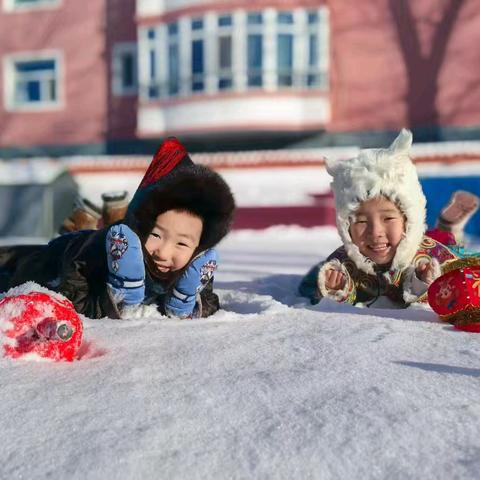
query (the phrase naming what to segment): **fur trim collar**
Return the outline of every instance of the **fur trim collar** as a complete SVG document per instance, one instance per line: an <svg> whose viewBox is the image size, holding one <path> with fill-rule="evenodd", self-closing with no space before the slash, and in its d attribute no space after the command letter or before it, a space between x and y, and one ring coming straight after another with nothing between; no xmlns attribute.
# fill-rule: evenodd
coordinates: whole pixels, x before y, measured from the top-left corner
<svg viewBox="0 0 480 480"><path fill-rule="evenodd" d="M352 241L349 230L352 217L362 202L381 196L384 196L397 205L406 218L405 236L398 246L391 266L392 270L402 270L410 264L422 240L425 229L426 200L419 182L417 173L409 155L412 142L412 133L404 128L388 149L362 149L357 157L349 160L327 161L327 171L333 178L331 185L335 197L337 227L348 255L359 269L369 274L374 274L376 265L369 259L360 253L359 249Z"/></svg>

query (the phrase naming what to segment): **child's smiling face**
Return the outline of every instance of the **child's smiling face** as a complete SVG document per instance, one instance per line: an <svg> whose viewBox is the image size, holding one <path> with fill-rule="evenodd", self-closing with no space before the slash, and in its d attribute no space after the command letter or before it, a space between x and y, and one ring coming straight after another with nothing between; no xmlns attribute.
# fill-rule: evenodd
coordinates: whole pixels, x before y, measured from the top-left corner
<svg viewBox="0 0 480 480"><path fill-rule="evenodd" d="M351 221L350 230L350 234L353 242L359 249L362 254L378 265L387 265L392 262L399 244L404 237L405 227L405 217L395 204L384 197L378 197L363 202L355 213Z"/></svg>
<svg viewBox="0 0 480 480"><path fill-rule="evenodd" d="M145 248L152 258L158 271L162 273L166 273L176 271L184 267L190 260L199 244L203 228L203 223L202 219L186 211L170 210L159 215L156 220L155 225L145 244Z"/></svg>

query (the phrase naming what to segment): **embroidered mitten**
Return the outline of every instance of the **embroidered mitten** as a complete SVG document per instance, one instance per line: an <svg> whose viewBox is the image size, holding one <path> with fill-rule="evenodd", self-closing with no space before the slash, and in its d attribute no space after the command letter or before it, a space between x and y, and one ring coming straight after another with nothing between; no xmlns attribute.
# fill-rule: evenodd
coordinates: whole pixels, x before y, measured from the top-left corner
<svg viewBox="0 0 480 480"><path fill-rule="evenodd" d="M183 318L191 317L195 307L197 296L209 282L213 275L217 267L217 252L213 249L209 249L195 257L180 278L174 288L171 295L167 299L165 305L165 310L168 315Z"/></svg>
<svg viewBox="0 0 480 480"><path fill-rule="evenodd" d="M108 275L107 285L111 292L116 303L121 303L128 305L140 304L143 300L145 295L145 270L141 242L137 235L126 225L122 224L118 224L110 227L107 233L106 240L107 261L109 274Z"/></svg>

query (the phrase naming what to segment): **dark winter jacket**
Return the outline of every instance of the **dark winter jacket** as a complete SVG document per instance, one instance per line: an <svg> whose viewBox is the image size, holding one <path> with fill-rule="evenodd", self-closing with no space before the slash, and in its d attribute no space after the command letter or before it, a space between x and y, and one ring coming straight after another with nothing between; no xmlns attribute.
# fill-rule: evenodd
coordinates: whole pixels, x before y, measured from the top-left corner
<svg viewBox="0 0 480 480"><path fill-rule="evenodd" d="M107 262L105 244L106 229L95 231L83 231L63 235L53 240L47 245L35 245L4 247L0 248L0 292L29 281L33 281L49 289L60 293L71 300L77 311L91 318L120 318L120 313L107 288ZM147 270L146 287L146 297L149 303L157 303L160 313L164 313L163 305L168 289L152 279ZM218 297L213 291L213 280L201 293L201 313L203 317L211 316L219 307Z"/></svg>
<svg viewBox="0 0 480 480"><path fill-rule="evenodd" d="M106 238L108 227L100 230L88 230L65 234L51 241L48 245L0 247L0 292L28 281L33 281L70 299L78 312L92 318L120 318L120 312L109 292L107 285L108 267L107 263ZM175 209L190 212L203 220L203 227L200 243L193 256L215 246L228 232L232 221L235 206L231 191L223 179L216 173L206 167L194 165L179 142L174 139L165 142L158 150L139 189L131 202L125 223L138 235L143 246L154 226L157 216L169 210ZM164 314L164 302L180 276L187 267L166 277L156 273L154 263L144 249L145 277L145 304L156 304L159 311ZM197 305L200 316L207 317L219 309L219 298L213 291L213 277L200 294ZM142 188L146 179L147 188Z"/></svg>

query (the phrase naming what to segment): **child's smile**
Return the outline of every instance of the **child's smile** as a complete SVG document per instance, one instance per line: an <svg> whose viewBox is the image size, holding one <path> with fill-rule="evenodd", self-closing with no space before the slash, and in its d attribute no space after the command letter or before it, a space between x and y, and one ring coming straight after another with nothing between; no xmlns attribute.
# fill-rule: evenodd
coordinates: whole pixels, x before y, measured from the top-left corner
<svg viewBox="0 0 480 480"><path fill-rule="evenodd" d="M390 243L382 243L380 244L370 244L366 246L366 255L377 264L383 264L388 263L394 258L390 254L392 250Z"/></svg>
<svg viewBox="0 0 480 480"><path fill-rule="evenodd" d="M387 265L393 260L398 246L404 236L405 228L405 223L404 216L395 204L384 197L379 197L363 202L355 214L350 227L350 233L354 244L359 248L360 252L378 265Z"/></svg>

